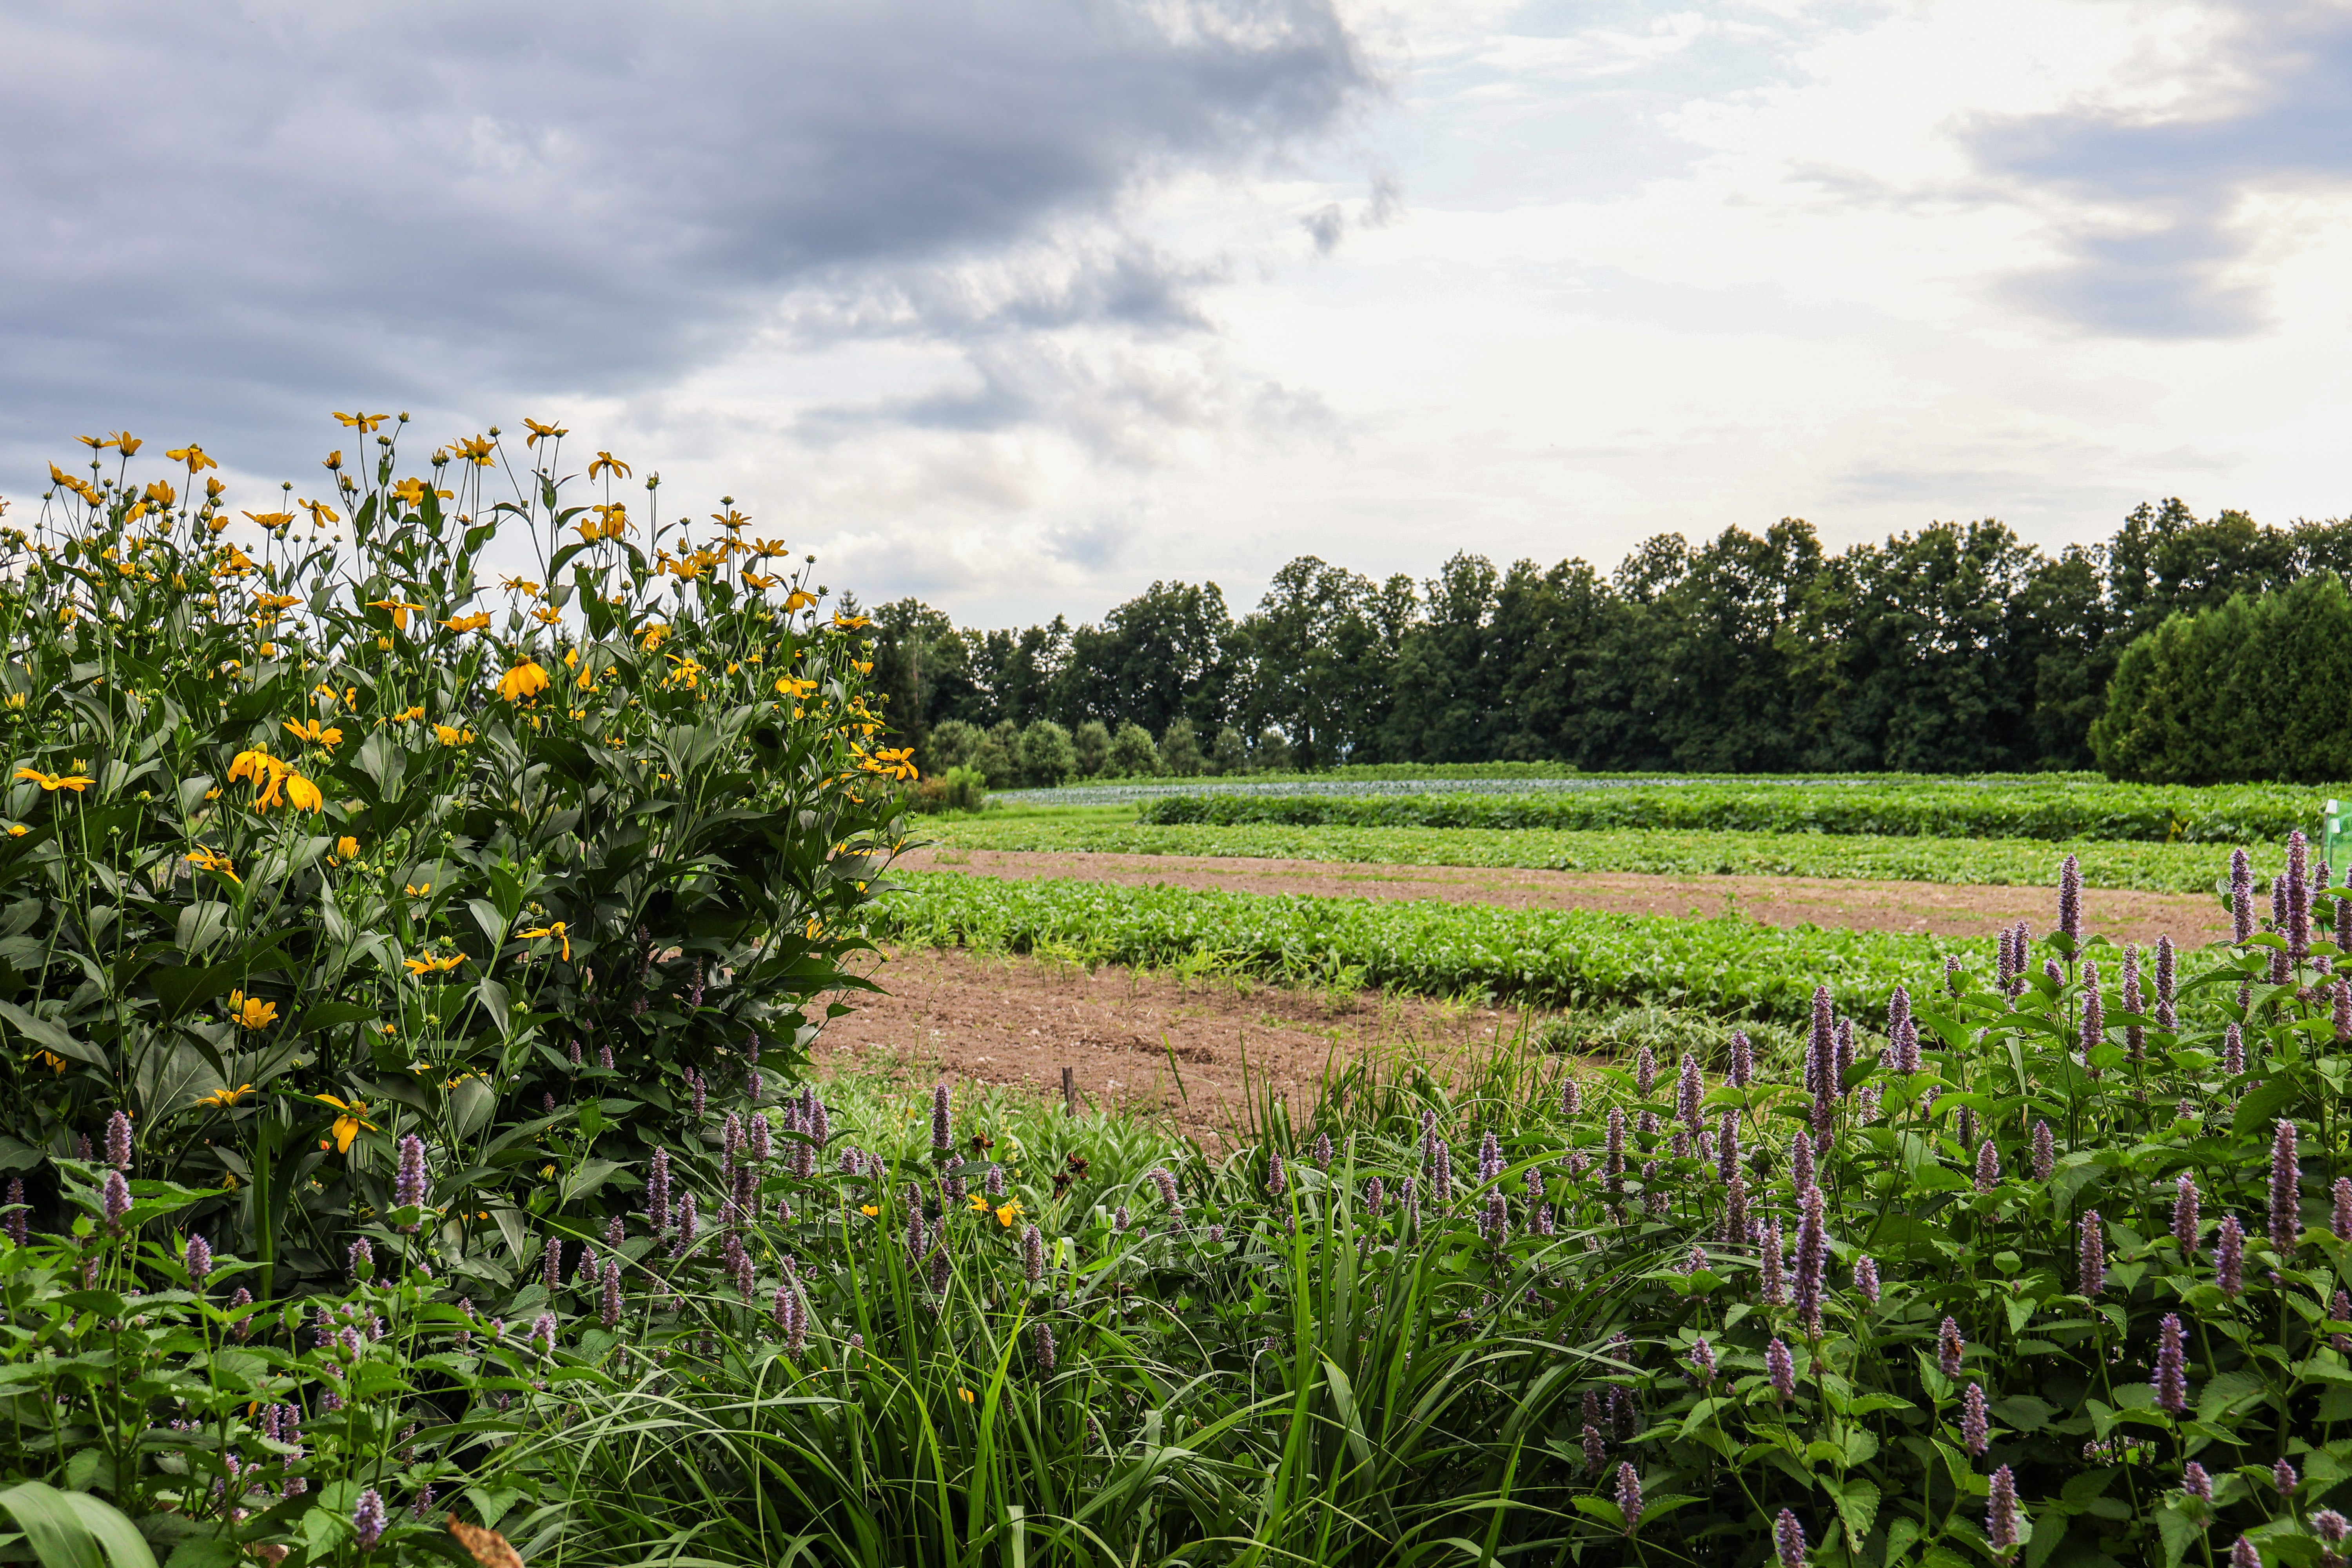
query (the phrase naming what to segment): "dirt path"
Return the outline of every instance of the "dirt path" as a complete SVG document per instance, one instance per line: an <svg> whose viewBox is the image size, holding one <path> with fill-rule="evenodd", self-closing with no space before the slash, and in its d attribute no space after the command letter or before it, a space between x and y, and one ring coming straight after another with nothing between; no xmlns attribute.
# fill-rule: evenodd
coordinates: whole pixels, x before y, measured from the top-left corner
<svg viewBox="0 0 2352 1568"><path fill-rule="evenodd" d="M1418 1050L1442 1055L1511 1035L1519 1023L1517 1012L1379 994L1309 993L1230 980L1186 985L1169 974L1105 967L1096 973L1033 960L907 946L872 972L887 994L843 994L853 1012L826 1025L816 1049L819 1063L899 1073L918 1085L937 1079L1017 1086L1058 1098L1062 1066L1074 1068L1077 1089L1094 1105L1168 1110L1187 1131L1212 1140L1244 1115L1244 1080L1286 1093L1294 1110L1310 1104L1327 1061L1350 1062L1370 1050Z"/></svg>
<svg viewBox="0 0 2352 1568"><path fill-rule="evenodd" d="M1556 908L1704 918L1733 913L1769 923L1984 936L2023 919L2041 935L2054 924L2055 889L1895 881L1736 876L1687 879L1637 874L1073 852L1025 852L935 848L915 852L901 863L908 869L944 870L1013 879L1063 878L1253 892L1375 898L1429 898L1522 908ZM2116 940L2151 942L2161 933L2185 944L2200 944L2229 932L2228 919L2210 898L2126 890L2093 890L2084 894L2086 930Z"/></svg>

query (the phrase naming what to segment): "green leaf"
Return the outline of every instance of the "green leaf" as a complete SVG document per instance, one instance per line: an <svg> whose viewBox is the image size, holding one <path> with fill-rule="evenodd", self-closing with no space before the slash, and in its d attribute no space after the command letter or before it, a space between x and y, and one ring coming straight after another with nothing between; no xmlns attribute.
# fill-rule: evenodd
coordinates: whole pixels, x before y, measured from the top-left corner
<svg viewBox="0 0 2352 1568"><path fill-rule="evenodd" d="M59 1056L105 1068L112 1067L105 1053L97 1047L80 1040L51 1020L37 1016L13 1003L0 1001L0 1016L36 1048L49 1050Z"/></svg>
<svg viewBox="0 0 2352 1568"><path fill-rule="evenodd" d="M152 1552L130 1521L106 1502L80 1492L61 1492L41 1482L25 1481L0 1492L0 1504L16 1521L44 1568L156 1568Z"/></svg>
<svg viewBox="0 0 2352 1568"><path fill-rule="evenodd" d="M1870 1533L1881 1501L1881 1490L1875 1483L1862 1478L1849 1478L1841 1482L1832 1483L1832 1496L1840 1517L1851 1539L1857 1542L1866 1539Z"/></svg>

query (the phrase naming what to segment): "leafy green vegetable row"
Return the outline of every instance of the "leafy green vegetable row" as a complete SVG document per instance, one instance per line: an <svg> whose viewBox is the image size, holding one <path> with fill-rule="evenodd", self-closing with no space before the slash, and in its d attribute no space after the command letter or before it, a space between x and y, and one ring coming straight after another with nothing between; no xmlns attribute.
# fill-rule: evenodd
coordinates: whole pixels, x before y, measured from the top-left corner
<svg viewBox="0 0 2352 1568"><path fill-rule="evenodd" d="M1976 885L2055 885L2058 867L2053 845L2040 840L1630 829L1568 829L1126 823L1012 816L956 820L933 828L933 837L960 849L1181 855L1359 863L1505 868L1694 877L1733 875L1885 879ZM2078 855L2085 886L2180 893L2209 892L2227 865L2210 845L2089 841L2065 846ZM2267 849L2255 858L2259 869L2277 856Z"/></svg>
<svg viewBox="0 0 2352 1568"><path fill-rule="evenodd" d="M1807 1016L1814 984L1828 984L1843 1008L1881 1008L1892 987L1936 971L1948 952L1990 953L1990 942L1890 932L1779 928L1740 919L1696 920L1439 903L1260 895L1050 879L1016 882L932 871L907 874L871 913L869 932L896 940L1062 953L1084 962L1159 966L1209 956L1229 968L1286 981L1382 986L1430 995L1477 994L1542 1005L1633 1004L1681 1005L1790 1022Z"/></svg>
<svg viewBox="0 0 2352 1568"><path fill-rule="evenodd" d="M2326 792L2305 786L2262 784L2202 788L2074 783L1706 784L1613 787L1513 795L1452 793L1359 797L1334 795L1168 795L1142 806L1139 820L1159 824L1322 826L1585 830L1636 828L1874 836L2247 844L2277 841L2297 827L2317 838Z"/></svg>

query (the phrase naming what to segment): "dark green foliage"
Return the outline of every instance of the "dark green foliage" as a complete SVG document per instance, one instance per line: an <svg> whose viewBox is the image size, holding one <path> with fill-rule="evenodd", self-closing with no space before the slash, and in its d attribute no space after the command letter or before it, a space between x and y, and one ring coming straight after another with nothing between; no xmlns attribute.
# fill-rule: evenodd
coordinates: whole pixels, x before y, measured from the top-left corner
<svg viewBox="0 0 2352 1568"><path fill-rule="evenodd" d="M2346 697L2352 689L2352 600L2333 571L2300 578L2281 591L2252 597L2239 594L2208 610L2173 615L2131 643L2119 661L2105 710L2091 731L2091 744L2110 778L2198 784L2273 779L2315 784L2352 778L2352 726L2344 721Z"/></svg>

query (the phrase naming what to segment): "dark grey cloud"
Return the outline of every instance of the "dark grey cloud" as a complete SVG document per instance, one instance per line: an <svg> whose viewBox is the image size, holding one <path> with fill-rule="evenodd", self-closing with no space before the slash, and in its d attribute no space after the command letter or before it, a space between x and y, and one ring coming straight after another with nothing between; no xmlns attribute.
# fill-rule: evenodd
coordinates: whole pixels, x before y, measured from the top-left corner
<svg viewBox="0 0 2352 1568"><path fill-rule="evenodd" d="M786 329L816 334L931 333L961 342L1091 321L1145 335L1197 329L1192 292L1217 271L1123 237L1121 203L1158 176L1192 169L1245 170L1329 129L1368 87L1366 68L1328 0L1030 0L1015 5L859 0L824 4L507 6L429 0L395 6L182 5L140 0L38 5L0 3L0 462L58 447L66 433L116 419L266 438L315 426L322 404L477 408L519 388L624 396L666 384L728 353L794 299Z"/></svg>
<svg viewBox="0 0 2352 1568"><path fill-rule="evenodd" d="M2012 297L2095 332L2153 339L2229 337L2258 331L2266 321L2259 293L2230 280L2228 268L2244 255L2251 238L2234 220L2240 197L2252 191L2352 183L2352 11L2343 4L2263 0L2244 7L2221 62L2255 86L2223 101L2158 119L2111 111L2054 113L1998 121L1977 130L1973 148L1987 173L2042 189L2086 210L2064 228L2072 256L2063 266L2015 279Z"/></svg>

